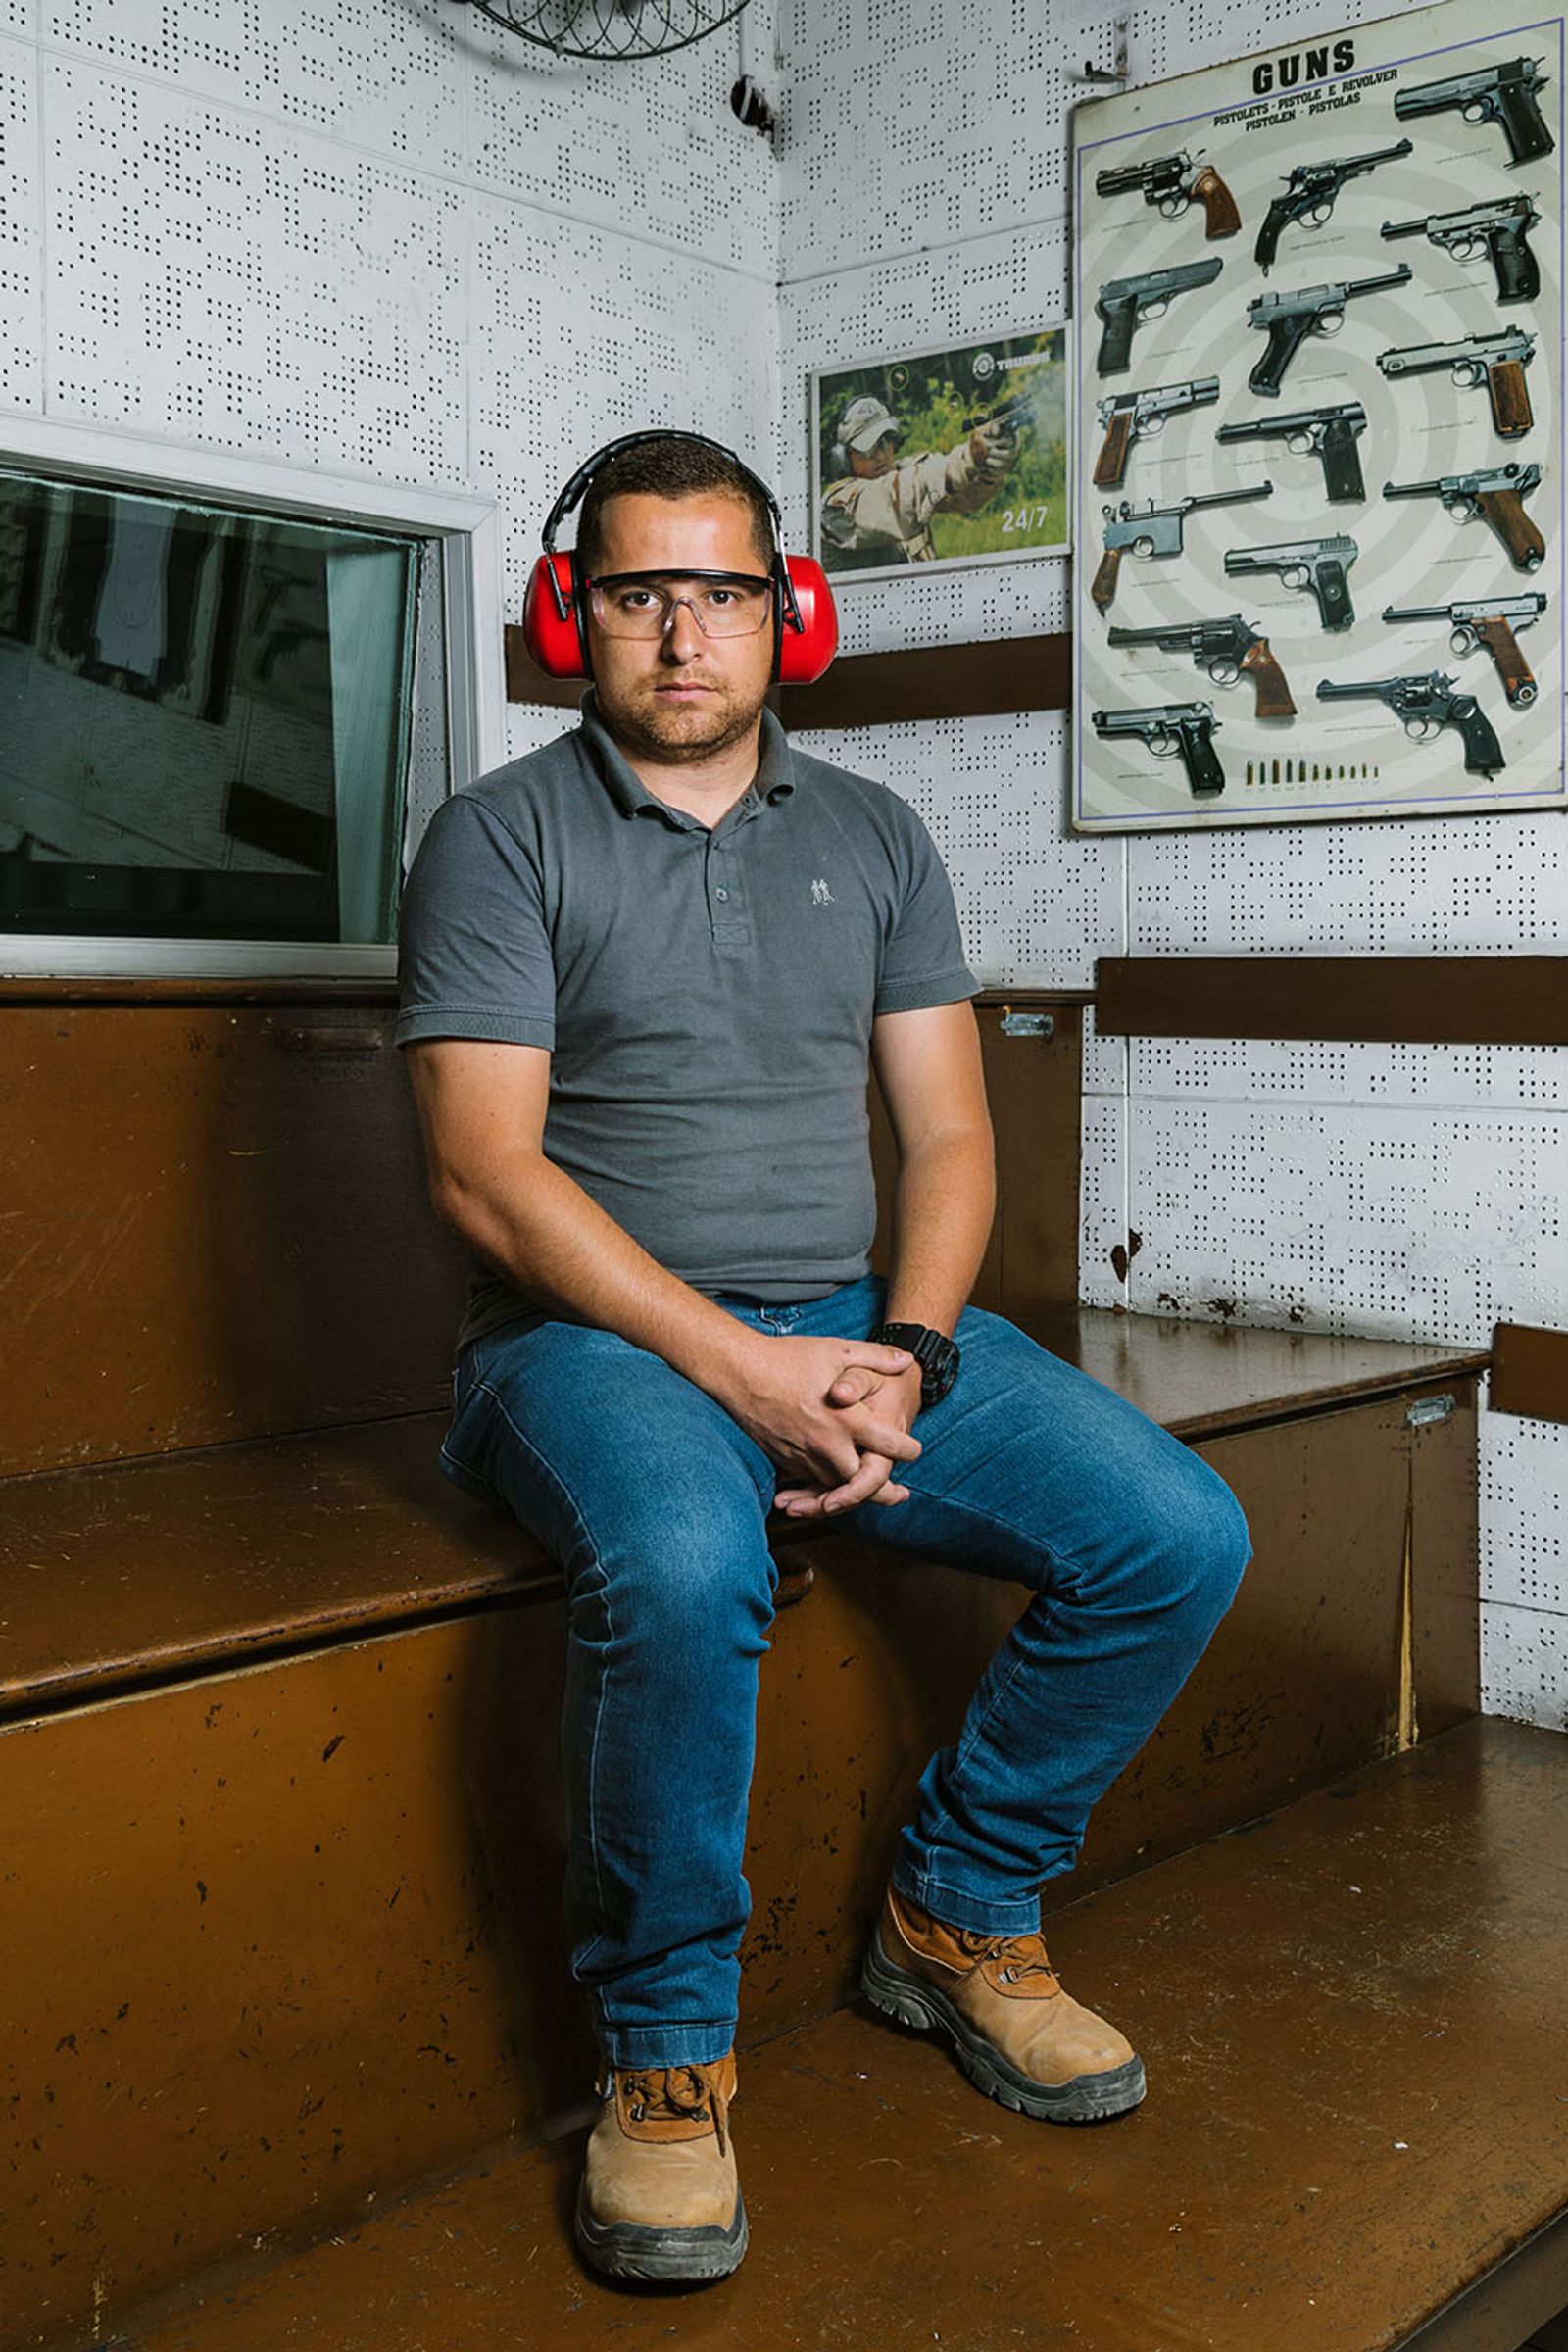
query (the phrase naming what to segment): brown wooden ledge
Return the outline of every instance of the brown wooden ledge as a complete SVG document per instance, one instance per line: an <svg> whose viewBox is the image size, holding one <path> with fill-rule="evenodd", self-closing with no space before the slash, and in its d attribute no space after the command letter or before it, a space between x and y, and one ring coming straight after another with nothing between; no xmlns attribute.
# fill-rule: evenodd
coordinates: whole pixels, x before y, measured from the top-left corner
<svg viewBox="0 0 1568 2352"><path fill-rule="evenodd" d="M1568 1423L1568 1331L1498 1323L1494 1333L1494 1365L1490 1395L1491 1410L1530 1418Z"/></svg>
<svg viewBox="0 0 1568 2352"><path fill-rule="evenodd" d="M1308 956L1288 955L1218 956L1172 955L1101 959L1097 967L1097 1029L1101 1034L1138 1037L1514 1045L1568 1045L1568 956Z"/></svg>

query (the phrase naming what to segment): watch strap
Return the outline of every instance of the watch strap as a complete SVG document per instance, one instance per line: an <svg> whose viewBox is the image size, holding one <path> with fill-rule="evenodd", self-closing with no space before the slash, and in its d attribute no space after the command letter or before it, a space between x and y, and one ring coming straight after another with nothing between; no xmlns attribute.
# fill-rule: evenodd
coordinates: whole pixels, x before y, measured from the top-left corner
<svg viewBox="0 0 1568 2352"><path fill-rule="evenodd" d="M900 1322L884 1322L870 1336L874 1342L906 1349L921 1367L921 1404L927 1408L945 1397L955 1383L960 1363L960 1351L956 1343L946 1334L931 1327Z"/></svg>

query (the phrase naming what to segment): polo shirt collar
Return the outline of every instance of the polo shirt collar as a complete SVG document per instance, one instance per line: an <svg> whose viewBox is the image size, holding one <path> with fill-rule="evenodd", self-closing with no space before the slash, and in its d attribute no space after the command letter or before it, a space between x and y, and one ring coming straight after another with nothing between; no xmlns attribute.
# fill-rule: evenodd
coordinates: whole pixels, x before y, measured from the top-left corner
<svg viewBox="0 0 1568 2352"><path fill-rule="evenodd" d="M599 717L595 693L591 687L581 703L579 738L589 763L624 815L632 816L645 809L662 814L671 813L636 774ZM756 806L775 803L796 789L788 736L771 710L762 709L759 767L747 797Z"/></svg>

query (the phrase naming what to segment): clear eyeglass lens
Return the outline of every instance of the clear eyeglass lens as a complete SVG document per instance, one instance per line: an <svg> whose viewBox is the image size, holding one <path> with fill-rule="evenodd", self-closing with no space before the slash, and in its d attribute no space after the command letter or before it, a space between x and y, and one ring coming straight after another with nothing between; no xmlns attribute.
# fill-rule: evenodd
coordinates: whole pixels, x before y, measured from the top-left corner
<svg viewBox="0 0 1568 2352"><path fill-rule="evenodd" d="M713 639L753 635L764 627L770 617L772 585L769 579L748 575L624 575L592 582L591 599L595 619L607 636L649 641L662 639L678 606L687 605L704 634Z"/></svg>

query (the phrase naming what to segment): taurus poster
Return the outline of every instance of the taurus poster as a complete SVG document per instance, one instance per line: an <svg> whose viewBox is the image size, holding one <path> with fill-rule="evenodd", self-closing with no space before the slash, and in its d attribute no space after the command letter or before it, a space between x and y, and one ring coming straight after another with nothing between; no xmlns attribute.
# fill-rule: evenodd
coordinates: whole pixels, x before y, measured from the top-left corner
<svg viewBox="0 0 1568 2352"><path fill-rule="evenodd" d="M906 354L818 373L809 378L812 552L838 582L858 573L884 577L915 567L951 566L1063 551L1067 537L1065 332L1058 326L989 339L964 348Z"/></svg>
<svg viewBox="0 0 1568 2352"><path fill-rule="evenodd" d="M1079 830L1147 829L1563 806L1563 19L1456 1L1079 109L1075 143L1076 661L1072 813Z"/></svg>

